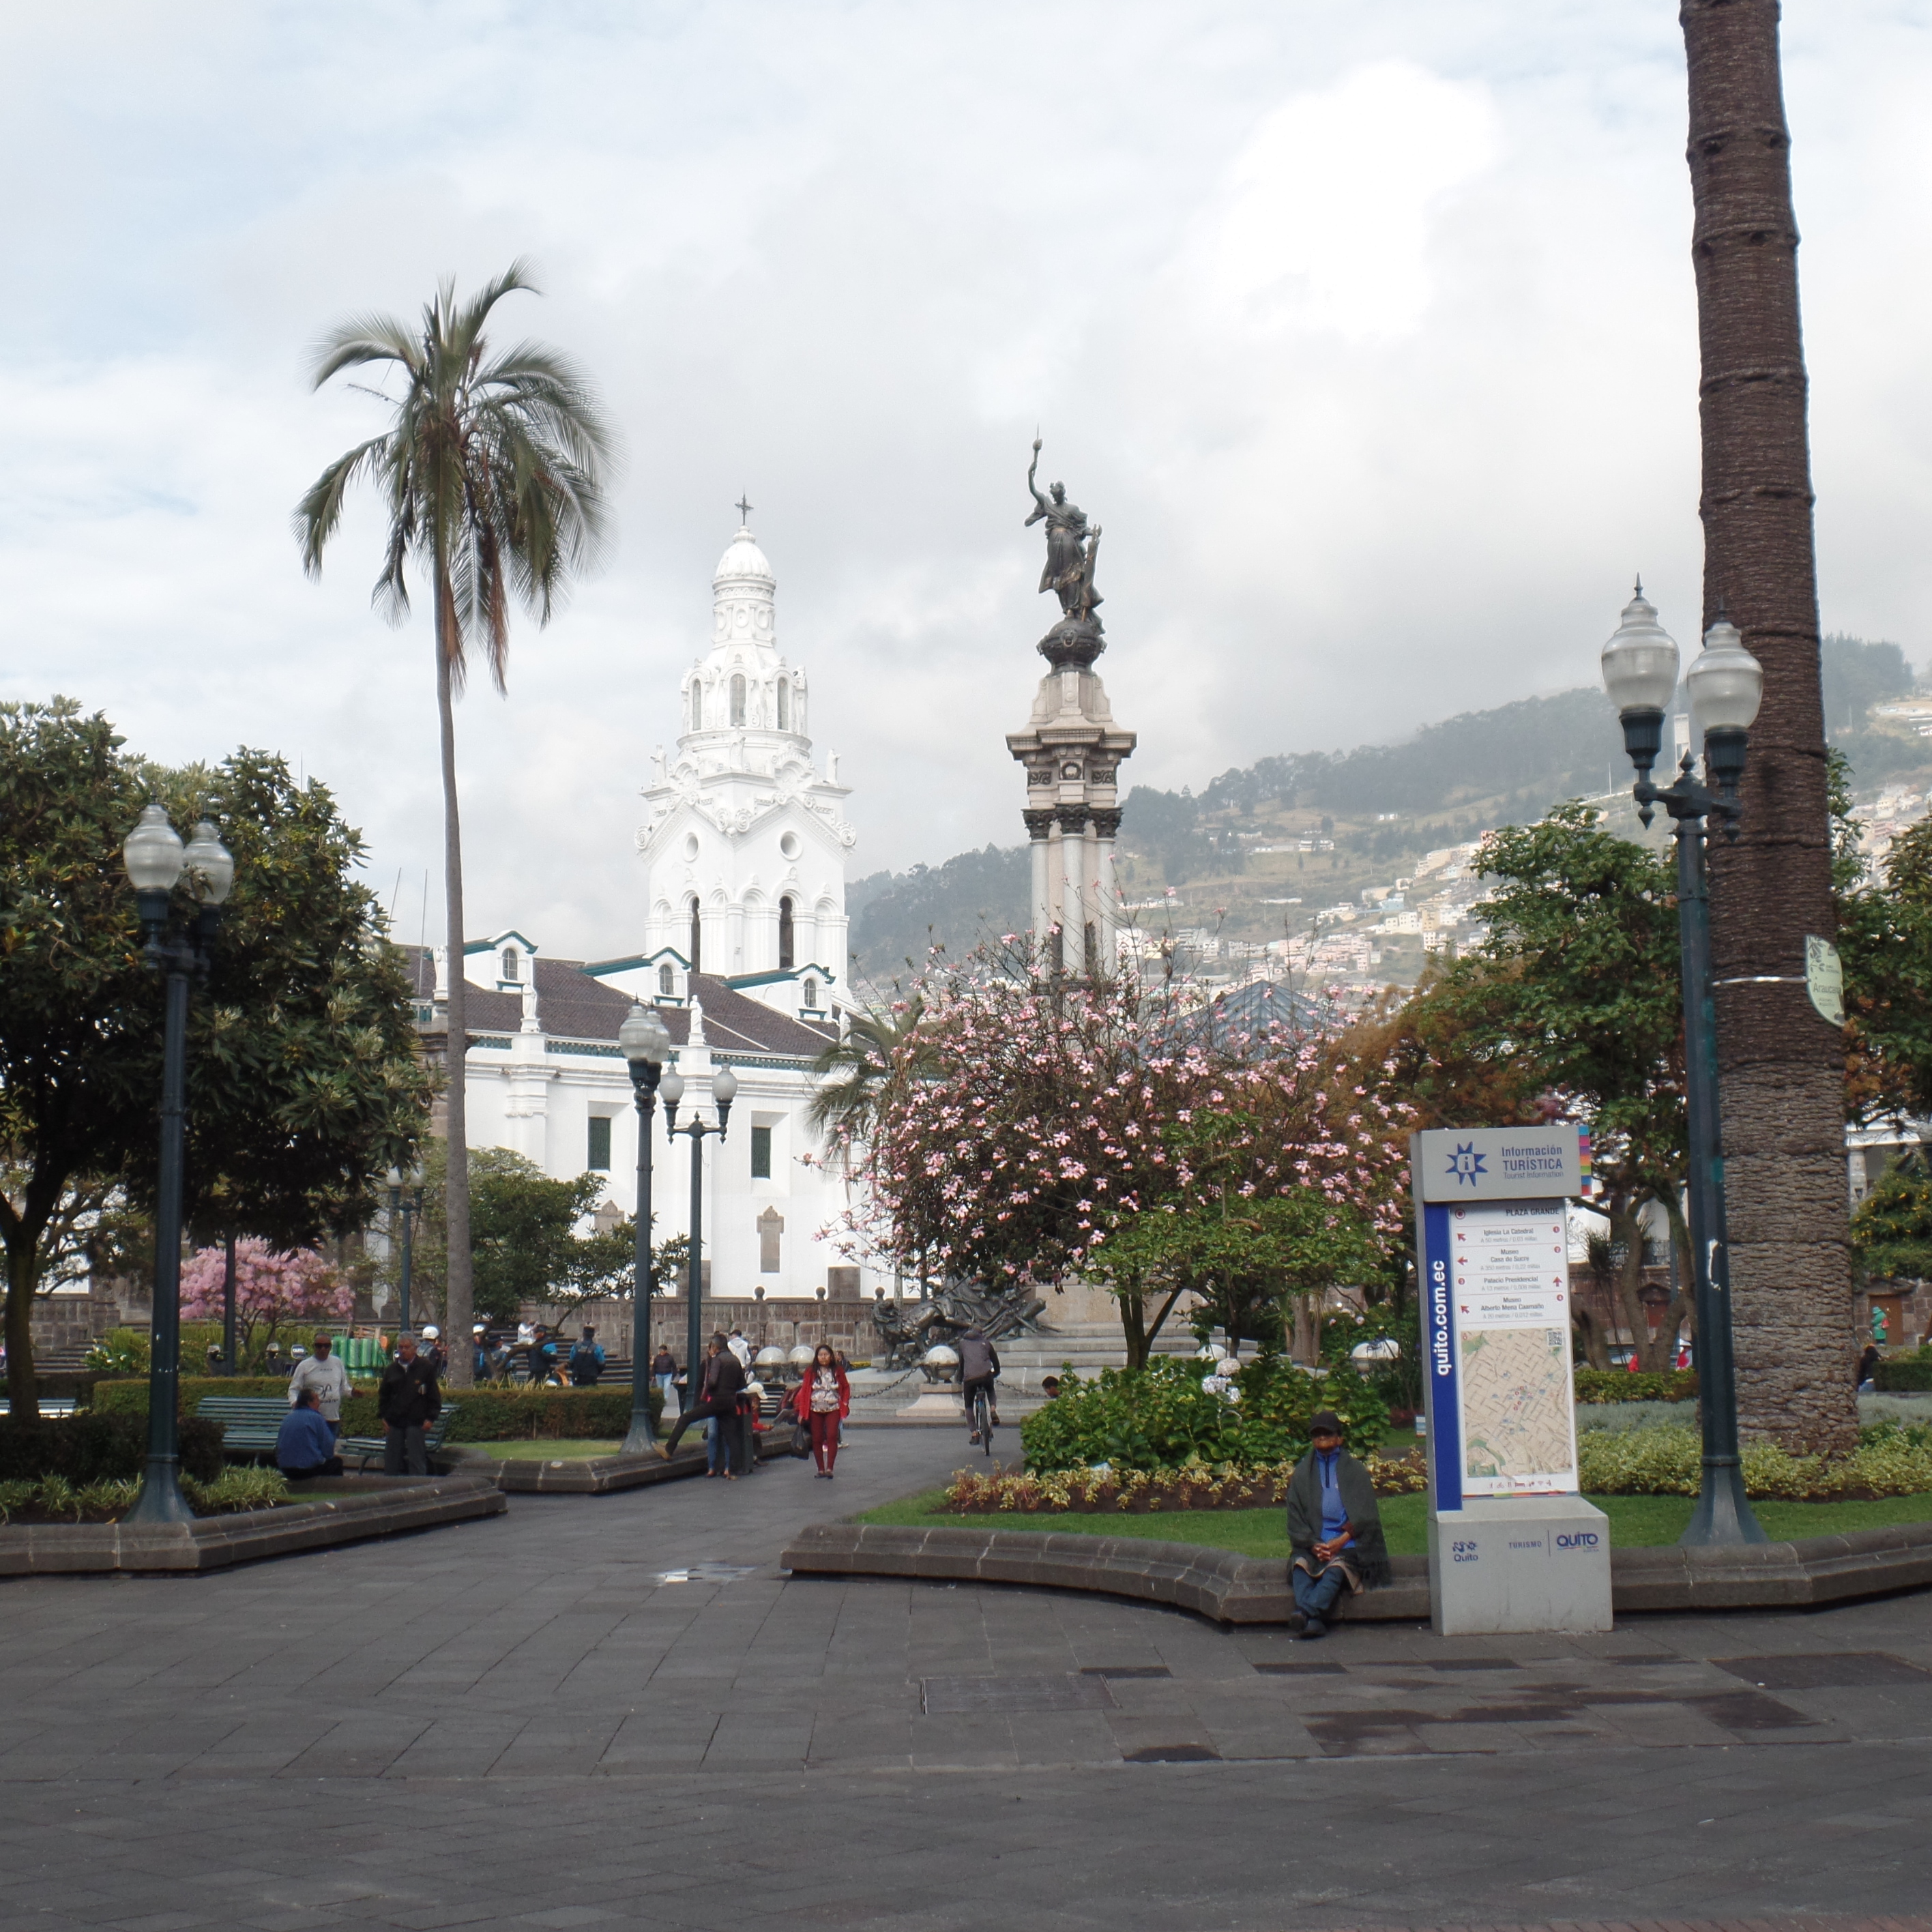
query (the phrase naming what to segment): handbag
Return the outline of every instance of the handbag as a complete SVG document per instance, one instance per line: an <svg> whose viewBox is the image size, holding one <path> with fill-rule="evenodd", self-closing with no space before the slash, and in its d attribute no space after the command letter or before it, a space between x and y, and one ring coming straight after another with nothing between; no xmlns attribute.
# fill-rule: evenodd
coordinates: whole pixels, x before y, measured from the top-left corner
<svg viewBox="0 0 1932 1932"><path fill-rule="evenodd" d="M802 1458L812 1454L812 1438L808 1425L802 1420L795 1424L790 1446L790 1453L794 1456Z"/></svg>

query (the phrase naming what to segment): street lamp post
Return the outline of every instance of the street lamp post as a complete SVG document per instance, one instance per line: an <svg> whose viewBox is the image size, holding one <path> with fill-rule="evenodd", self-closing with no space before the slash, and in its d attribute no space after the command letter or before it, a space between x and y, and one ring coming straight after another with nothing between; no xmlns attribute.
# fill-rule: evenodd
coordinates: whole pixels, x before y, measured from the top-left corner
<svg viewBox="0 0 1932 1932"><path fill-rule="evenodd" d="M618 1042L628 1062L638 1121L638 1136L633 1297L632 1404L631 1424L620 1454L642 1454L655 1448L656 1432L649 1408L652 1166L651 1130L656 1094L670 1046L668 1034L654 1011L635 1002L619 1031Z"/></svg>
<svg viewBox="0 0 1932 1932"><path fill-rule="evenodd" d="M1661 746L1666 708L1675 698L1679 652L1641 592L1641 585L1601 656L1606 688L1620 712L1627 750L1638 776L1633 792L1646 828L1661 803L1675 824L1689 1160L1688 1220L1692 1254L1702 1468L1700 1498L1682 1544L1737 1545L1767 1540L1747 1501L1739 1453L1706 866L1707 819L1721 819L1726 838L1736 838L1748 731L1758 710L1764 674L1735 628L1720 614L1687 676L1695 737L1702 733L1707 786L1694 776L1694 741L1672 784L1660 789L1649 776Z"/></svg>
<svg viewBox="0 0 1932 1932"><path fill-rule="evenodd" d="M696 1113L682 1130L676 1126L676 1112L685 1089L684 1078L674 1068L664 1075L658 1089L666 1104L668 1138L682 1132L689 1138L691 1146L691 1192L687 1282L688 1309L686 1393L689 1402L698 1399L701 1359L702 1147L705 1136L715 1134L722 1142L725 1135L730 1109L737 1090L737 1079L728 1066L719 1069L712 1082L712 1093L719 1117L716 1127L706 1125Z"/></svg>
<svg viewBox="0 0 1932 1932"><path fill-rule="evenodd" d="M200 821L185 849L159 803L149 803L123 844L124 865L136 896L148 965L164 976L164 1033L156 1220L156 1258L152 1316L148 1460L142 1488L124 1522L151 1525L192 1522L193 1512L180 1491L178 1418L179 1280L182 1218L186 1038L190 976L206 977L221 906L232 884L235 864L211 823ZM185 870L200 910L191 926L176 925L172 917L172 892Z"/></svg>
<svg viewBox="0 0 1932 1932"><path fill-rule="evenodd" d="M421 1167L416 1165L406 1174L393 1165L388 1172L388 1202L392 1228L400 1216L400 1235L399 1262L399 1334L412 1333L410 1308L412 1269L412 1219L420 1213L424 1192Z"/></svg>

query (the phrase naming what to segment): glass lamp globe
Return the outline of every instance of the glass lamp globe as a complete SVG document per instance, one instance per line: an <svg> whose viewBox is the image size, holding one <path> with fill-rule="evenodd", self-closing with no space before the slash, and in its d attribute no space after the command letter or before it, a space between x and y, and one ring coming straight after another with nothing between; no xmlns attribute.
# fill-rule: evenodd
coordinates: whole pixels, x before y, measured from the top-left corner
<svg viewBox="0 0 1932 1932"><path fill-rule="evenodd" d="M157 802L149 802L123 843L124 866L136 891L170 891L178 879L184 863L183 842L169 822L164 808Z"/></svg>
<svg viewBox="0 0 1932 1932"><path fill-rule="evenodd" d="M1656 610L1642 596L1640 580L1634 597L1624 609L1619 627L1602 650L1601 664L1605 688L1621 714L1635 710L1666 710L1676 694L1679 660L1678 646L1658 622Z"/></svg>
<svg viewBox="0 0 1932 1932"><path fill-rule="evenodd" d="M1720 617L1706 634L1703 648L1686 679L1697 727L1701 732L1748 729L1754 721L1761 703L1764 675L1762 666L1744 644L1739 632L1726 618Z"/></svg>
<svg viewBox="0 0 1932 1932"><path fill-rule="evenodd" d="M221 843L215 826L204 819L196 825L193 836L183 855L183 863L193 877L197 901L205 904L218 906L224 903L231 888L235 870L233 857Z"/></svg>
<svg viewBox="0 0 1932 1932"><path fill-rule="evenodd" d="M641 1061L662 1066L669 1051L669 1036L654 1012L640 1003L635 1003L618 1032L618 1043L626 1059L634 1063Z"/></svg>
<svg viewBox="0 0 1932 1932"><path fill-rule="evenodd" d="M728 1108L735 1099L738 1087L738 1080L728 1066L718 1070L712 1083L712 1098L720 1107Z"/></svg>
<svg viewBox="0 0 1932 1932"><path fill-rule="evenodd" d="M659 1094L669 1108L674 1110L680 1104L685 1090L684 1078L674 1067L664 1075L658 1088Z"/></svg>

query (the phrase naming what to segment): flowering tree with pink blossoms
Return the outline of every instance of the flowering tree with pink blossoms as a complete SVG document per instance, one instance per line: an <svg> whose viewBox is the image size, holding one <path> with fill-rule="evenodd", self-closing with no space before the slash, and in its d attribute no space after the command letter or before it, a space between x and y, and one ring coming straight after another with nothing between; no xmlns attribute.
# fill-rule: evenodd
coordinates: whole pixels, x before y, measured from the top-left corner
<svg viewBox="0 0 1932 1932"><path fill-rule="evenodd" d="M1138 1365L1181 1294L1239 1269L1278 1296L1362 1276L1400 1226L1408 1110L1386 1094L1384 1070L1360 1064L1332 1038L1243 1038L1204 1044L1128 978L1077 982L1040 974L1026 957L1007 952L931 970L919 987L920 1018L878 1080L868 1134L853 1160L866 1184L849 1226L873 1253L900 1264L922 1257L948 1274L1004 1286L1050 1286L1078 1273L1104 1281L1120 1303L1131 1361Z"/></svg>
<svg viewBox="0 0 1932 1932"><path fill-rule="evenodd" d="M249 1237L236 1243L235 1271L238 1349L244 1357L250 1352L258 1333L262 1346L284 1330L298 1330L310 1322L324 1326L348 1322L353 1314L353 1292L322 1256L310 1249L278 1252L264 1240ZM224 1315L225 1257L222 1246L200 1248L182 1269L182 1312L189 1319L220 1321Z"/></svg>

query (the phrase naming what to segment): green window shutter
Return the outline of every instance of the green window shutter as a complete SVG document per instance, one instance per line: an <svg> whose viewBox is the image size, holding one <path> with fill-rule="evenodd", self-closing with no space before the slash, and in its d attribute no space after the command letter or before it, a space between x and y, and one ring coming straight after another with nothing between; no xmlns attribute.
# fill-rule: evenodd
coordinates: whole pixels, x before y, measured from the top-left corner
<svg viewBox="0 0 1932 1932"><path fill-rule="evenodd" d="M611 1164L611 1121L608 1118L592 1117L588 1122L588 1168L596 1172L608 1172Z"/></svg>
<svg viewBox="0 0 1932 1932"><path fill-rule="evenodd" d="M772 1130L768 1126L754 1126L751 1130L751 1172L754 1178L770 1178L772 1173Z"/></svg>

